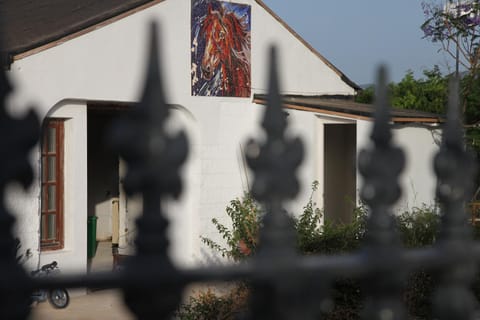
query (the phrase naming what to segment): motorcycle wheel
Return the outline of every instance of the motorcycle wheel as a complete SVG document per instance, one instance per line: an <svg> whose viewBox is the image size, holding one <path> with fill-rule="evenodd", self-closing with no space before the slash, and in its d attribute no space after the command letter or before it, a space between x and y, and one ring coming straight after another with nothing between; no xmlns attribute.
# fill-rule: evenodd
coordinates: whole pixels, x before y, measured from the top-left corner
<svg viewBox="0 0 480 320"><path fill-rule="evenodd" d="M51 305L58 309L66 308L68 306L69 302L69 296L68 292L64 289L53 289L49 291L49 295L48 298Z"/></svg>

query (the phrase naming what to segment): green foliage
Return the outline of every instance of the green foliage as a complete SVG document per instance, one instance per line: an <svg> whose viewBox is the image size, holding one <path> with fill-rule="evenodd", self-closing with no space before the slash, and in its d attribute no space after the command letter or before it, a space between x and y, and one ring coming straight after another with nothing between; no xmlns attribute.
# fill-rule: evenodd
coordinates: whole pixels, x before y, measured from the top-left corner
<svg viewBox="0 0 480 320"><path fill-rule="evenodd" d="M421 90L421 84L414 78L413 71L409 70L407 73L399 83L395 85L393 83L390 87L394 90L391 90L393 94L392 99L392 105L403 108L410 109L418 104L418 100L419 94Z"/></svg>
<svg viewBox="0 0 480 320"><path fill-rule="evenodd" d="M318 186L318 182L313 182L312 187L312 193L302 212L295 221L295 227L298 237L298 248L304 254L337 254L358 250L362 244L366 230L367 209L363 206L356 207L352 214L353 218L351 223L345 224L333 224L322 220L322 213L313 201L313 196ZM260 228L262 213L250 195L246 194L243 198L233 200L227 208L227 213L232 221L232 228L227 228L214 219L214 224L227 243L226 248L219 245L202 237L202 241L214 250L237 261L253 254L257 245L258 233ZM204 319L234 319L234 315L243 312L247 307L248 288L244 284L240 284L225 295L216 294L211 291L203 292L191 298L179 311L179 319L191 320ZM432 245L435 241L440 221L437 208L422 206L402 213L396 217L397 227L402 237L404 246L408 248L415 248ZM322 317L326 319L344 320L359 319L363 303L363 294L358 281L352 279L344 278L335 280L332 293L334 308ZM430 300L434 287L434 282L430 273L424 270L420 270L408 275L404 297L411 318L420 319L431 319L431 304ZM250 251L244 253L239 248L238 242L244 239ZM480 238L480 226L476 232Z"/></svg>
<svg viewBox="0 0 480 320"><path fill-rule="evenodd" d="M237 198L231 201L229 206L225 209L232 223L231 229L222 224L216 219L212 219L212 222L226 243L226 247L222 246L213 240L207 237L201 237L202 242L215 251L219 252L223 257L227 257L237 261L255 252L257 241L258 232L261 225L261 220L262 214L259 206L249 193L245 193L241 199Z"/></svg>
<svg viewBox="0 0 480 320"><path fill-rule="evenodd" d="M322 232L321 227L322 218L322 214L320 209L316 207L316 205L313 201L313 193L317 190L319 184L317 180L312 183L312 192L309 199L307 203L303 208L303 212L298 219L294 219L295 227L297 234L297 240L299 248L310 248Z"/></svg>
<svg viewBox="0 0 480 320"><path fill-rule="evenodd" d="M476 123L480 121L480 78L479 71L477 71L473 74L468 74L463 77L461 81L461 89L462 97L464 98L465 108L464 120L466 124L472 124Z"/></svg>
<svg viewBox="0 0 480 320"><path fill-rule="evenodd" d="M355 97L355 102L361 103L370 104L374 101L374 87L373 85L358 91L358 92Z"/></svg>
<svg viewBox="0 0 480 320"><path fill-rule="evenodd" d="M353 221L348 224L333 224L328 221L323 221L323 215L321 211L313 200L313 196L318 187L318 181L314 181L311 186L312 191L307 203L303 208L303 212L298 218L294 218L295 227L297 234L297 245L300 251L305 254L316 253L322 253L327 254L341 252L348 252L358 248L363 237L365 226L366 209L362 206L355 208L353 212ZM259 205L255 201L250 194L246 193L241 199L237 198L231 201L225 210L232 223L230 229L214 218L212 222L221 236L225 241L225 247L208 237L201 237L201 241L213 250L228 258L238 261L253 254L256 250L259 230L261 226L262 212Z"/></svg>
<svg viewBox="0 0 480 320"><path fill-rule="evenodd" d="M472 128L467 128L466 133L466 140L470 150L472 151L475 156L477 160L480 159L480 127L470 127ZM480 188L480 172L476 174L475 181L475 185L477 189Z"/></svg>
<svg viewBox="0 0 480 320"><path fill-rule="evenodd" d="M396 108L407 109L411 109L440 114L444 114L447 101L447 93L448 83L447 78L443 76L438 66L434 66L432 70L427 69L423 70L423 77L416 79L414 76L413 71L409 70L400 82L396 83L390 83L389 87L391 96L391 103ZM367 103L373 103L374 97L374 87L372 86L359 92L356 98L356 102Z"/></svg>
<svg viewBox="0 0 480 320"><path fill-rule="evenodd" d="M306 224L311 223L311 225L299 228L299 224L296 225L298 245L300 251L304 254L333 254L349 252L353 251L359 248L365 232L366 208L362 206L354 208L352 222L347 224L339 224L333 223L327 220L320 226L321 220L309 218L313 213L309 210L304 210L297 221L306 221ZM315 217L320 211L317 207Z"/></svg>
<svg viewBox="0 0 480 320"><path fill-rule="evenodd" d="M480 101L480 79L479 75L480 67L480 2L476 1L446 2L438 0L422 1L425 20L421 27L424 33L424 38L441 44L441 50L449 56L454 59L456 66L456 71L460 71L457 67L459 66L466 70L462 76L461 87L461 95L463 99L462 106L462 110L465 124L480 124L480 108L478 108ZM473 138L467 138L467 143Z"/></svg>
<svg viewBox="0 0 480 320"><path fill-rule="evenodd" d="M469 145L478 153L480 150L480 128L468 128L466 134L467 139L469 139Z"/></svg>
<svg viewBox="0 0 480 320"><path fill-rule="evenodd" d="M447 99L447 80L442 75L437 65L431 70L424 70L423 73L424 77L416 80L411 69L398 84L391 84L392 90L392 104L393 106L405 109L414 109L429 112L442 114L444 112Z"/></svg>
<svg viewBox="0 0 480 320"><path fill-rule="evenodd" d="M423 206L414 208L410 211L406 211L397 217L397 227L402 237L404 246L408 248L416 248L431 245L435 242L436 236L440 223L440 217L434 208Z"/></svg>

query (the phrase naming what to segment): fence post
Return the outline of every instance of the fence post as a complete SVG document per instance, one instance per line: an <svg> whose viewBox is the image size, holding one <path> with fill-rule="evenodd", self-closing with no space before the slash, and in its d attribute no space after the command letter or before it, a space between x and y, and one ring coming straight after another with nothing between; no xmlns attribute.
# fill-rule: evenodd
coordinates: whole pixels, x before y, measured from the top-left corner
<svg viewBox="0 0 480 320"><path fill-rule="evenodd" d="M391 207L398 199L401 193L398 178L405 165L405 156L401 149L393 145L390 124L390 110L388 98L386 72L385 68L381 66L378 77L375 107L375 115L371 139L373 146L368 150L362 150L359 155L358 160L359 169L365 180L364 184L361 190L361 198L370 208L367 226L366 242L364 250L365 256L371 266L371 272L363 279L366 298L363 318L367 320L384 320L405 319L406 314L402 299L403 288L406 274L405 267L401 260L401 245Z"/></svg>
<svg viewBox="0 0 480 320"><path fill-rule="evenodd" d="M439 271L438 275L440 284L433 298L434 314L439 320L456 319L473 319L476 304L476 300L471 291L470 287L476 274L476 266L472 251L472 232L468 222L468 216L465 210L465 204L473 189L473 179L475 172L475 162L472 155L466 151L463 136L463 131L461 127L459 95L459 78L450 79L447 122L444 128L441 148L434 160L434 167L438 180L436 193L442 209L442 224L437 242L437 246L445 256L455 256L455 261Z"/></svg>
<svg viewBox="0 0 480 320"><path fill-rule="evenodd" d="M166 132L165 125L169 115L169 108L165 101L159 70L159 55L156 25L152 23L150 34L150 49L146 80L141 101L135 109L127 114L127 118L119 121L112 130L112 144L129 165L124 184L127 194L141 193L143 197L143 214L137 221L136 254L125 265L125 301L128 306L139 319L167 319L175 310L181 301L183 287L179 279L179 273L168 256L169 241L167 235L168 221L165 216L162 200L168 196L179 197L182 186L179 170L186 159L188 148L187 138L183 130L174 136Z"/></svg>
<svg viewBox="0 0 480 320"><path fill-rule="evenodd" d="M293 220L287 213L283 207L283 202L296 196L299 190L299 182L295 174L304 156L303 144L299 138L291 138L286 135L287 119L282 107L277 70L277 57L275 48L271 48L270 57L268 103L266 107L262 124L266 134L266 140L262 143L252 140L248 142L246 150L247 163L254 173L254 179L251 192L254 198L262 204L265 213L261 230L258 250L252 261L254 268L252 276L253 289L251 304L252 319L317 319L319 315L319 305L322 300L322 292L313 279L318 280L318 276L305 272L301 273L296 264L300 257L296 245L296 234Z"/></svg>

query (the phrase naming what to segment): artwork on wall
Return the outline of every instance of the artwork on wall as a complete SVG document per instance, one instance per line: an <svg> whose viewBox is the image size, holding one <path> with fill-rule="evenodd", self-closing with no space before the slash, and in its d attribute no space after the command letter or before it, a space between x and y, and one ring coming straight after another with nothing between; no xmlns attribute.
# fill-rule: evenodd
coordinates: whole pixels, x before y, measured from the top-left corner
<svg viewBox="0 0 480 320"><path fill-rule="evenodd" d="M217 96L240 97L250 97L251 91L251 43L250 39L251 29L251 7L247 5L213 0L192 0L191 23L191 74L192 96Z"/></svg>

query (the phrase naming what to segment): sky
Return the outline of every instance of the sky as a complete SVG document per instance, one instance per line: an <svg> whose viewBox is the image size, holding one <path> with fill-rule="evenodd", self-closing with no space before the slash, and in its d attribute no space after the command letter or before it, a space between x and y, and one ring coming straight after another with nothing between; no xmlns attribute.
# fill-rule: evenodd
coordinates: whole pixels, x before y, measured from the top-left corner
<svg viewBox="0 0 480 320"><path fill-rule="evenodd" d="M424 16L420 0L345 0L341 1L309 0L263 0L267 5L320 53L344 73L348 77L359 85L375 83L375 71L381 63L388 67L390 80L396 82L400 81L408 70L413 70L416 77L422 76L422 70L431 69L436 63L445 73L455 65L445 54L438 52L440 46L422 38L424 33L419 29L424 20Z"/></svg>

